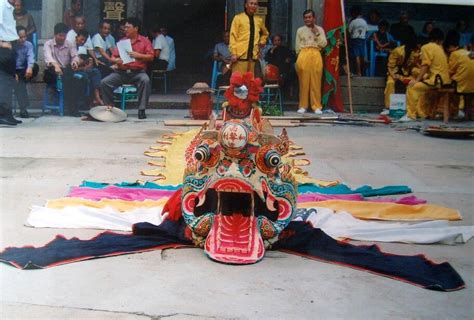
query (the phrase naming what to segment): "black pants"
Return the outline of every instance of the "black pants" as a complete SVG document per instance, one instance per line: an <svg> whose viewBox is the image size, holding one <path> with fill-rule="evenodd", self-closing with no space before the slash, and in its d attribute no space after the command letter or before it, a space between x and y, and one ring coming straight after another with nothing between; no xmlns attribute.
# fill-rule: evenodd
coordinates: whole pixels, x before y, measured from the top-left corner
<svg viewBox="0 0 474 320"><path fill-rule="evenodd" d="M152 64L152 70L167 70L168 65L168 61L159 59L155 59Z"/></svg>
<svg viewBox="0 0 474 320"><path fill-rule="evenodd" d="M87 109L88 101L88 97L86 97L84 93L85 93L88 80L87 76L80 79L74 77L74 71L69 67L62 69L63 73L61 77L64 95L64 110L66 115L76 113L81 109ZM44 82L55 87L57 82L57 75L53 67L51 67L44 70Z"/></svg>
<svg viewBox="0 0 474 320"><path fill-rule="evenodd" d="M12 109L12 91L14 86L15 78L15 63L14 54L13 50L8 49L4 48L0 48L0 116L11 115Z"/></svg>

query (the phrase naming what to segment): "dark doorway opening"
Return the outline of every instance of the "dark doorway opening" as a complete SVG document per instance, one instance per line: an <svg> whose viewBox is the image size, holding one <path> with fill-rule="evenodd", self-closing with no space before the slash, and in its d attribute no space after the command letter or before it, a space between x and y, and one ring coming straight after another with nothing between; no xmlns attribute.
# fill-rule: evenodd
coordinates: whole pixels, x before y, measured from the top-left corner
<svg viewBox="0 0 474 320"><path fill-rule="evenodd" d="M164 26L168 28L169 35L175 40L176 56L177 74L199 74L203 76L211 71L208 66L209 54L212 54L212 50L215 44L220 40L222 32L224 29L226 0L145 0L144 15L144 25L146 30L150 30L153 26Z"/></svg>

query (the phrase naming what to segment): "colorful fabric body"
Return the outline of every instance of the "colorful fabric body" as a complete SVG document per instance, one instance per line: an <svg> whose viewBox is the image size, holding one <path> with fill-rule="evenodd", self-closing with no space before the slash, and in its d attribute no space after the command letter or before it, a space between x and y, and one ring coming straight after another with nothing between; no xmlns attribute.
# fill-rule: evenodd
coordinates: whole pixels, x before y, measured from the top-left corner
<svg viewBox="0 0 474 320"><path fill-rule="evenodd" d="M93 201L85 199L77 198L62 198L60 199L51 200L47 202L46 207L55 209L59 209L72 206L85 206L95 208L100 208L111 207L119 211L123 212L130 211L137 208L146 208L157 207L161 206L165 204L168 198L162 198L159 200L131 201L127 201L118 199L102 199L99 201Z"/></svg>
<svg viewBox="0 0 474 320"><path fill-rule="evenodd" d="M101 189L82 187L72 187L67 197L73 197L86 199L90 200L113 199L118 199L130 201L135 201L156 200L169 197L174 193L174 190L161 190L138 188L127 188L115 186L108 186Z"/></svg>

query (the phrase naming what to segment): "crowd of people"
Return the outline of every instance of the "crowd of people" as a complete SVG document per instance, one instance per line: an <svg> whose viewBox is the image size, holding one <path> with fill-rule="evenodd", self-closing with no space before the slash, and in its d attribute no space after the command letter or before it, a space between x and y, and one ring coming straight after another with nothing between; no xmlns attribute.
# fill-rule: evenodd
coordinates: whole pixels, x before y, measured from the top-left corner
<svg viewBox="0 0 474 320"><path fill-rule="evenodd" d="M353 6L351 10L351 19L348 25L350 59L357 75L362 76L367 58L367 40L375 42L375 51L384 51L388 57L381 74L387 77L385 92L385 108L381 114L388 115L391 95L395 93L406 93L406 106L407 112L399 121L411 121L436 116L437 98L437 91L433 89L449 86L454 88L456 93L448 96L451 116L458 115L464 117L461 107L469 113L465 115L470 119L474 90L474 38L472 33L467 32L467 24L465 20L459 20L455 29L449 31L445 36L442 30L436 26L433 21L427 21L418 35L409 23L409 17L407 11L402 11L399 16L399 22L390 25L387 21L382 19L379 12L375 10L370 10L367 21L363 18L361 6Z"/></svg>
<svg viewBox="0 0 474 320"><path fill-rule="evenodd" d="M65 115L79 116L79 110L96 105L114 105L114 89L124 84L133 84L137 87L138 99L138 119L146 119L145 110L151 94L150 70L172 70L176 68L176 57L174 41L169 35L166 28L157 26L151 30L151 40L141 32L141 21L136 18L128 18L115 28L107 21L101 22L97 33L93 35L88 32L86 19L82 14L82 0L71 0L71 8L64 13L63 22L55 24L53 37L44 43L44 80L48 86L54 89L60 84L64 94ZM456 30L449 31L446 37L433 21L427 21L418 35L410 24L407 12L400 12L400 21L391 25L375 10L371 10L366 20L360 6L353 6L350 11L351 16L347 29L351 71L347 66L345 59L341 59L341 72L352 73L362 77L367 63L367 39L374 42L375 50L386 52L388 58L383 72L387 79L385 91L385 109L381 114L388 114L391 93L407 93L407 113L402 122L428 117L427 106L432 100L433 87L455 82L457 93L474 93L473 38L467 31L466 20L459 20ZM251 72L269 82L278 83L285 89L291 87L290 83L298 82L299 94L298 112L303 115L310 107L315 114L322 114L321 89L323 70L323 59L322 52L327 43L325 32L322 27L317 25L315 12L310 9L303 12L304 25L296 31L294 52L283 44L283 37L278 34L270 35L261 16L257 15L258 0L244 0L244 11L233 18L230 30L222 32L222 41L214 47L213 59L219 62L219 67L222 74L221 83L227 84L232 72ZM33 18L24 8L21 0L1 0L0 7L0 120L2 124L16 125L22 121L13 117L11 110L11 91L16 95L21 118L28 118L29 105L26 84L39 73L32 41L36 28ZM126 53L131 62L124 63L123 57L117 47L117 41L130 40L131 50ZM455 97L453 104L471 106L473 95L466 95L464 100L458 103Z"/></svg>
<svg viewBox="0 0 474 320"><path fill-rule="evenodd" d="M119 25L114 35L113 25L106 21L101 21L97 33L93 35L88 32L86 20L82 13L82 0L71 0L71 9L65 11L63 21L54 25L54 36L45 42L43 49L44 63L43 80L52 91L62 90L64 95L64 115L80 116L79 111L97 105L114 105L114 90L123 84L134 84L137 88L139 112L138 119L146 119L145 109L151 93L150 72L154 70L170 71L176 69L176 58L174 40L168 35L165 27L157 27L152 30L152 40L140 34L141 22L138 18L128 18ZM32 42L32 35L37 31L32 17L23 7L22 0L0 0L0 79L1 83L0 98L0 124L16 125L22 122L12 116L12 91L15 95L20 111L19 118L28 118L29 101L26 86L38 73L39 69ZM118 49L116 39L130 41L131 51L126 52L131 63L124 63Z"/></svg>

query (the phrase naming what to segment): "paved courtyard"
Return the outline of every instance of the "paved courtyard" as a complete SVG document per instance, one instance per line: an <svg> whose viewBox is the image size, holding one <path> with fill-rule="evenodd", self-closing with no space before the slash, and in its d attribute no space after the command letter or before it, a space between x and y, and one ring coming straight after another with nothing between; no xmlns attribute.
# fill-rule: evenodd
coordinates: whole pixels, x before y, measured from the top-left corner
<svg viewBox="0 0 474 320"><path fill-rule="evenodd" d="M4 265L0 265L0 318L5 319L406 319L472 319L474 315L474 240L466 244L454 246L438 245L381 244L382 250L402 254L425 254L436 262L449 261L465 280L467 289L449 293L429 291L400 282L344 267L314 261L278 252L268 252L262 263L246 266L231 266L215 263L206 258L200 249L167 250L102 259L66 265L45 270L21 271ZM117 124L81 121L77 118L49 116L31 119L16 128L0 128L1 157L0 246L43 245L59 234L87 239L97 234L97 230L32 229L23 226L31 205L42 205L46 200L63 197L71 186L80 184L82 180L111 182L132 181L140 178L139 171L147 167L144 152L161 134L182 128L164 127L162 119L183 118L185 110L150 110L147 121L137 121L135 110L131 110L129 121ZM312 176L329 180L338 179L353 187L365 184L376 186L405 184L413 188L416 195L430 202L459 209L464 219L454 225L474 225L474 189L474 149L472 140L453 140L428 137L412 130L397 131L389 126L380 125L368 127L320 125L288 129L290 138L303 147L313 163L309 171Z"/></svg>

